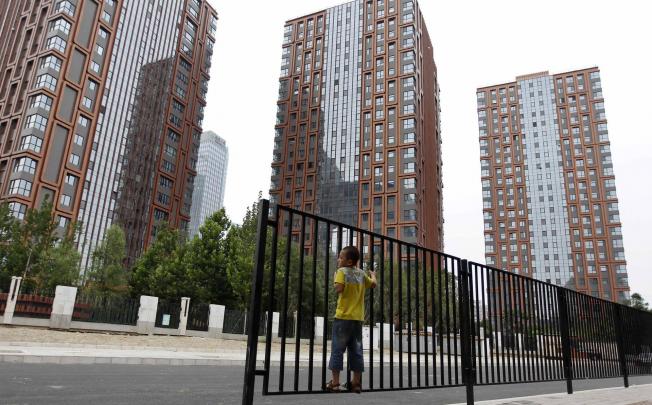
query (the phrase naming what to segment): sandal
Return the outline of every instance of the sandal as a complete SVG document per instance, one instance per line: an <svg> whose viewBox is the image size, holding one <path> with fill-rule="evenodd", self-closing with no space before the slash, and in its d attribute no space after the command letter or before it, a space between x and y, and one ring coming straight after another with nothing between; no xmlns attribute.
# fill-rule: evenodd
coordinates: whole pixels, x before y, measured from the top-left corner
<svg viewBox="0 0 652 405"><path fill-rule="evenodd" d="M362 388L361 389L361 384L356 384L352 382L348 382L350 383L345 383L345 385L344 386L347 391L358 394L361 394Z"/></svg>
<svg viewBox="0 0 652 405"><path fill-rule="evenodd" d="M340 384L334 384L332 380L328 382L325 387L325 390L332 393L337 393L341 392L340 388Z"/></svg>

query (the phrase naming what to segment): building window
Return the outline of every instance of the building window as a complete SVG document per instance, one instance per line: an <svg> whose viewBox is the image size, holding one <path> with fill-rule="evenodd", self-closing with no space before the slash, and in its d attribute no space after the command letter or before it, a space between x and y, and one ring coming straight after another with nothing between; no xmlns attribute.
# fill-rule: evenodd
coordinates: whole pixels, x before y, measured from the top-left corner
<svg viewBox="0 0 652 405"><path fill-rule="evenodd" d="M104 51L104 48L102 46L98 45L97 46L96 52L100 55L103 55Z"/></svg>
<svg viewBox="0 0 652 405"><path fill-rule="evenodd" d="M171 189L173 186L173 181L166 177L162 176L160 177L160 181L159 183L160 187L167 189Z"/></svg>
<svg viewBox="0 0 652 405"><path fill-rule="evenodd" d="M41 60L40 67L41 69L48 68L52 69L58 72L60 71L62 63L61 59L60 59L53 55L48 55L48 56ZM56 79L55 81L55 86L56 84Z"/></svg>
<svg viewBox="0 0 652 405"><path fill-rule="evenodd" d="M66 184L74 187L77 181L77 177L69 174L65 176L65 182Z"/></svg>
<svg viewBox="0 0 652 405"><path fill-rule="evenodd" d="M24 150L31 150L37 153L40 153L42 145L42 139L36 136L32 135L27 135L29 136L24 136L21 141L21 149Z"/></svg>
<svg viewBox="0 0 652 405"><path fill-rule="evenodd" d="M29 108L41 108L47 111L50 111L52 104L53 99L49 97L44 94L38 94L36 95L31 97L30 101Z"/></svg>
<svg viewBox="0 0 652 405"><path fill-rule="evenodd" d="M83 127L88 127L89 121L89 119L83 116L79 116L78 120L78 124Z"/></svg>
<svg viewBox="0 0 652 405"><path fill-rule="evenodd" d="M416 120L414 118L410 118L408 119L404 119L403 122L403 128L405 129L409 129L414 128L416 124Z"/></svg>
<svg viewBox="0 0 652 405"><path fill-rule="evenodd" d="M91 109L92 107L92 101L91 99L87 97L83 97L82 104L82 105L88 109Z"/></svg>
<svg viewBox="0 0 652 405"><path fill-rule="evenodd" d="M174 158L175 156L176 158L177 150L177 149L170 145L165 144L165 153L169 156Z"/></svg>
<svg viewBox="0 0 652 405"><path fill-rule="evenodd" d="M60 205L67 207L69 207L71 202L71 198L69 195L63 194L62 194L60 198Z"/></svg>
<svg viewBox="0 0 652 405"><path fill-rule="evenodd" d="M90 67L93 72L98 73L100 72L100 65L94 61L91 61Z"/></svg>
<svg viewBox="0 0 652 405"><path fill-rule="evenodd" d="M403 187L406 189L411 189L416 188L416 179L414 178L405 178L407 179L403 179Z"/></svg>
<svg viewBox="0 0 652 405"><path fill-rule="evenodd" d="M65 40L58 36L53 36L55 37L50 37L46 42L46 49L54 49L63 53L65 52L65 49L67 44Z"/></svg>
<svg viewBox="0 0 652 405"><path fill-rule="evenodd" d="M21 220L24 219L26 213L27 207L25 204L23 204L16 202L10 202L8 205L9 210L11 215L16 218Z"/></svg>
<svg viewBox="0 0 652 405"><path fill-rule="evenodd" d="M72 153L70 156L69 161L72 165L79 166L80 160L80 156L76 154Z"/></svg>
<svg viewBox="0 0 652 405"><path fill-rule="evenodd" d="M162 193L159 192L157 198L158 202L164 205L169 205L170 201L170 197L166 194Z"/></svg>
<svg viewBox="0 0 652 405"><path fill-rule="evenodd" d="M28 197L30 195L32 187L32 182L22 179L15 179L10 182L9 189L9 194L16 195L20 195Z"/></svg>
<svg viewBox="0 0 652 405"><path fill-rule="evenodd" d="M70 219L62 216L59 216L58 219L58 226L62 228L67 228L70 222Z"/></svg>
<svg viewBox="0 0 652 405"><path fill-rule="evenodd" d="M414 132L407 132L409 133L405 133L403 137L403 142L406 143L414 143L415 141L415 136Z"/></svg>
<svg viewBox="0 0 652 405"><path fill-rule="evenodd" d="M415 172L416 164L417 163L411 162L407 163L404 163L403 168L403 173L407 174Z"/></svg>
<svg viewBox="0 0 652 405"><path fill-rule="evenodd" d="M46 88L52 91L54 91L56 87L57 83L57 79L54 77L48 74L42 74L44 75L39 75L36 80L36 88Z"/></svg>
<svg viewBox="0 0 652 405"><path fill-rule="evenodd" d="M38 114L35 114L28 116L26 121L25 126L26 129L33 128L37 129L41 131L45 131L47 125L48 119Z"/></svg>
<svg viewBox="0 0 652 405"><path fill-rule="evenodd" d="M108 32L105 30L101 28L98 31L98 35L103 39L107 39L108 36Z"/></svg>
<svg viewBox="0 0 652 405"><path fill-rule="evenodd" d="M62 18L60 18L50 23L50 30L58 30L65 34L65 35L69 35L70 31L71 25L69 22Z"/></svg>
<svg viewBox="0 0 652 405"><path fill-rule="evenodd" d="M84 139L81 135L77 134L75 134L74 139L74 143L79 146L83 146L84 140Z"/></svg>
<svg viewBox="0 0 652 405"><path fill-rule="evenodd" d="M14 172L25 172L30 174L34 174L36 169L37 164L36 160L32 159L28 157L23 157L16 160L14 166Z"/></svg>
<svg viewBox="0 0 652 405"><path fill-rule="evenodd" d="M102 15L102 19L108 24L112 23L111 22L111 16L107 11L103 11Z"/></svg>
<svg viewBox="0 0 652 405"><path fill-rule="evenodd" d="M70 1L66 0L62 0L57 3L56 8L56 12L59 12L64 13L70 16L71 17L73 17L75 12L75 7Z"/></svg>

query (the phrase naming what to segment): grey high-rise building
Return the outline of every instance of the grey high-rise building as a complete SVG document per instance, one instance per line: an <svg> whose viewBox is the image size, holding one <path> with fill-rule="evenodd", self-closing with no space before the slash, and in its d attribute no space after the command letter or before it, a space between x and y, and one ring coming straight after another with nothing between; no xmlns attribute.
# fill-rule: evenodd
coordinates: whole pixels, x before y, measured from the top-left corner
<svg viewBox="0 0 652 405"><path fill-rule="evenodd" d="M189 231L189 236L192 237L197 234L205 219L223 207L228 161L228 148L224 139L211 131L207 131L202 134L198 157L197 169L197 175L195 179L192 205L191 210L191 219Z"/></svg>

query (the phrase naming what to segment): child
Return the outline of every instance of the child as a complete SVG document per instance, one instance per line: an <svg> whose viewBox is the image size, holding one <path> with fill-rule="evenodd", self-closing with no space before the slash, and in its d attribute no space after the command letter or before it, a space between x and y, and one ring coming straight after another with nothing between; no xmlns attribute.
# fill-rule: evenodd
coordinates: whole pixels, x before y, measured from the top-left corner
<svg viewBox="0 0 652 405"><path fill-rule="evenodd" d="M337 263L338 267L334 279L334 287L338 294L337 307L332 329L332 347L329 368L332 372L332 380L327 384L326 389L332 392L340 392L340 372L343 368L343 352L348 349L349 366L353 373L350 390L357 393L361 393L361 375L364 370L362 339L362 324L364 320L364 306L365 290L369 288L375 288L376 282L375 272L370 271L368 276L363 270L357 268L360 254L355 246L347 246L339 254Z"/></svg>

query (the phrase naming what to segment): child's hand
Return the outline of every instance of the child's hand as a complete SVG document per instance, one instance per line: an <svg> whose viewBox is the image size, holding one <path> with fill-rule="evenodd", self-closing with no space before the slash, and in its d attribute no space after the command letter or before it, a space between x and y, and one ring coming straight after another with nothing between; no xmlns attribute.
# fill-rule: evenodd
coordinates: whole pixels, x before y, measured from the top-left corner
<svg viewBox="0 0 652 405"><path fill-rule="evenodd" d="M375 279L376 277L376 272L374 271L369 271L369 276L371 279Z"/></svg>

